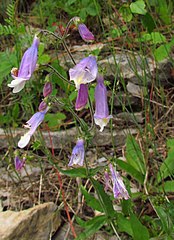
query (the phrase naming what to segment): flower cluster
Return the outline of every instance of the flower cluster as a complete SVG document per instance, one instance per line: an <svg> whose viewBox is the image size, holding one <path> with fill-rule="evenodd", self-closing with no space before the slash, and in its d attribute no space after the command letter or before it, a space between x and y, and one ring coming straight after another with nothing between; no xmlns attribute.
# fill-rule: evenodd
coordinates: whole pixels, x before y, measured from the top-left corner
<svg viewBox="0 0 174 240"><path fill-rule="evenodd" d="M109 119L113 116L109 115L109 110L107 100L107 90L105 85L103 76L98 73L97 61L95 56L90 55L80 61L73 67L69 69L69 73L70 81L74 81L75 86L78 92L75 107L76 110L79 111L85 107L88 102L88 93L89 83L90 83L96 80L95 95L95 107L94 120L95 124L100 126L100 131L103 131L104 127L109 123ZM25 84L31 77L36 68L37 58L39 43L39 39L36 35L30 48L26 50L22 58L19 70L17 68L13 68L11 72L13 79L8 86L13 89L13 93L19 92L24 88ZM18 147L22 148L26 147L39 125L43 122L45 115L49 109L47 104L47 100L49 96L52 92L52 85L46 77L46 82L43 88L43 94L44 100L39 104L38 110L26 123L24 127L30 129L21 138L18 143ZM73 149L68 166L77 165L83 166L85 156L84 139L79 138L76 143L75 147ZM80 18L76 17L71 20L75 23L80 35L84 41L89 42L93 41L95 39L94 36L86 26L85 24L81 22ZM118 177L111 167L110 167L112 178L114 182L114 186L115 196L119 194L116 191L116 186L118 181ZM25 161L21 161L17 155L15 158L15 166L18 171L24 166ZM121 183L118 184L121 186Z"/></svg>
<svg viewBox="0 0 174 240"><path fill-rule="evenodd" d="M111 179L113 187L112 188L114 196L114 198L119 199L117 198L122 199L124 198L126 200L130 198L130 197L126 189L122 179L119 173L116 171L115 170L112 164L109 164L109 168L110 170L111 176L107 173L109 172L105 172L105 191L106 189L106 192L109 187L110 183L110 179Z"/></svg>

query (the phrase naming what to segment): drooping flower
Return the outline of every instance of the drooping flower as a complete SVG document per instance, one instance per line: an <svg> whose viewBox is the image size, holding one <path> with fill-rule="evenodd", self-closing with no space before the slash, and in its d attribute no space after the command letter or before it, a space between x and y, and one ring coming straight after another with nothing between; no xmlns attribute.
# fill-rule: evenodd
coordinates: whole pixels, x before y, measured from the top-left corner
<svg viewBox="0 0 174 240"><path fill-rule="evenodd" d="M17 155L14 160L15 168L17 171L20 171L23 167L25 164L25 158L22 160L21 161Z"/></svg>
<svg viewBox="0 0 174 240"><path fill-rule="evenodd" d="M82 23L78 25L78 27L79 33L83 40L87 42L90 42L95 40L94 36L90 30L89 30L85 24Z"/></svg>
<svg viewBox="0 0 174 240"><path fill-rule="evenodd" d="M96 59L94 56L90 56L83 59L77 64L72 68L69 70L70 80L73 80L76 86L76 89L78 89L80 88L80 84L86 84L91 82L95 80L96 79L98 70L97 65Z"/></svg>
<svg viewBox="0 0 174 240"><path fill-rule="evenodd" d="M97 78L97 84L95 90L95 111L94 118L95 124L100 126L100 131L102 132L104 128L108 123L110 119L111 117L112 119L112 115L109 115L109 110L107 100L107 90L105 85L104 84L104 80L102 76L98 75Z"/></svg>
<svg viewBox="0 0 174 240"><path fill-rule="evenodd" d="M15 93L19 92L24 88L25 84L26 81L30 79L36 67L37 57L39 42L39 40L35 35L32 46L28 49L25 52L22 58L22 59L19 70L17 68L13 68L11 72L13 78L14 78L8 86L11 88L13 88L13 93Z"/></svg>
<svg viewBox="0 0 174 240"><path fill-rule="evenodd" d="M23 148L29 143L31 137L34 133L39 125L41 124L44 119L45 115L49 108L47 106L43 111L37 112L26 122L28 124L24 125L27 128L29 128L29 130L25 135L21 137L20 141L18 143L18 147Z"/></svg>
<svg viewBox="0 0 174 240"><path fill-rule="evenodd" d="M81 84L79 89L78 92L77 98L76 101L75 108L78 112L79 111L85 107L88 101L88 86L85 84Z"/></svg>
<svg viewBox="0 0 174 240"><path fill-rule="evenodd" d="M46 97L52 93L52 86L51 82L46 82L43 89L43 96Z"/></svg>
<svg viewBox="0 0 174 240"><path fill-rule="evenodd" d="M84 141L83 139L78 139L74 148L73 149L69 164L68 165L68 166L77 165L83 166L84 158L85 156Z"/></svg>
<svg viewBox="0 0 174 240"><path fill-rule="evenodd" d="M84 23L82 23L80 18L78 17L74 17L73 20L78 29L80 35L84 41L89 42L93 41L95 40L94 36L87 27Z"/></svg>
<svg viewBox="0 0 174 240"><path fill-rule="evenodd" d="M39 106L38 108L39 112L40 112L44 111L47 107L47 106L46 102L42 101Z"/></svg>
<svg viewBox="0 0 174 240"><path fill-rule="evenodd" d="M119 198L123 199L124 198L126 200L130 198L130 197L126 189L122 179L119 173L113 168L112 164L109 165L109 166L111 174L111 177L113 185L113 190L114 198Z"/></svg>

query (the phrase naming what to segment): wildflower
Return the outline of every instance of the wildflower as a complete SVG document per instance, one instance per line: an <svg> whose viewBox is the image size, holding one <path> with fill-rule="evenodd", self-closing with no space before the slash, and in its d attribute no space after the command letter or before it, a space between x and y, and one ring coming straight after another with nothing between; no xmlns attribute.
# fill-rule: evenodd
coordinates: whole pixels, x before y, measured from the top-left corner
<svg viewBox="0 0 174 240"><path fill-rule="evenodd" d="M52 86L51 82L46 82L43 89L43 96L46 97L52 93Z"/></svg>
<svg viewBox="0 0 174 240"><path fill-rule="evenodd" d="M17 155L14 160L15 168L17 171L20 171L23 167L25 163L25 158L21 161Z"/></svg>
<svg viewBox="0 0 174 240"><path fill-rule="evenodd" d="M81 166L83 166L85 152L84 145L84 140L82 139L78 139L76 144L74 148L73 149L69 164L67 165L69 166L73 166L71 165L77 164Z"/></svg>
<svg viewBox="0 0 174 240"><path fill-rule="evenodd" d="M32 46L27 50L25 52L22 58L22 59L19 70L17 68L13 68L11 72L12 77L14 78L8 86L11 88L13 88L13 93L15 93L19 92L24 88L25 84L26 81L30 79L32 74L34 71L36 67L37 57L39 41L39 40L35 35Z"/></svg>
<svg viewBox="0 0 174 240"><path fill-rule="evenodd" d="M130 197L126 189L122 179L118 172L113 168L112 164L109 165L109 166L111 174L111 177L113 185L113 190L114 198L122 198L120 199L124 198L126 200L130 198Z"/></svg>
<svg viewBox="0 0 174 240"><path fill-rule="evenodd" d="M91 41L95 40L94 35L92 34L84 23L81 23L81 21L79 17L74 17L73 20L78 29L79 33L83 40L87 42L91 42Z"/></svg>
<svg viewBox="0 0 174 240"><path fill-rule="evenodd" d="M104 80L102 76L98 75L97 78L97 85L95 89L95 111L94 118L95 124L100 126L100 131L102 132L104 128L108 123L110 119L111 117L112 119L112 115L109 115L109 112L107 100L107 92L106 88L104 84Z"/></svg>
<svg viewBox="0 0 174 240"><path fill-rule="evenodd" d="M46 102L42 101L39 106L38 108L39 112L40 112L44 111L47 107L47 106Z"/></svg>
<svg viewBox="0 0 174 240"><path fill-rule="evenodd" d="M23 148L29 143L31 137L34 133L39 125L41 124L44 119L45 115L49 108L47 106L43 111L37 112L26 122L28 124L24 125L27 128L29 128L29 130L25 135L21 137L20 141L18 143L18 147Z"/></svg>
<svg viewBox="0 0 174 240"><path fill-rule="evenodd" d="M84 108L86 105L88 101L88 86L85 84L80 84L80 88L79 88L77 97L75 107L76 110L78 111Z"/></svg>
<svg viewBox="0 0 174 240"><path fill-rule="evenodd" d="M89 32L89 30L85 24L82 23L78 25L78 27L79 33L83 40L87 42L90 42L95 40L94 36L90 30Z"/></svg>
<svg viewBox="0 0 174 240"><path fill-rule="evenodd" d="M97 75L98 70L97 65L96 59L94 56L90 56L83 59L77 64L72 68L69 70L70 80L72 80L75 82L76 88L77 89L81 88L80 87L80 84L84 84L89 83L95 80Z"/></svg>

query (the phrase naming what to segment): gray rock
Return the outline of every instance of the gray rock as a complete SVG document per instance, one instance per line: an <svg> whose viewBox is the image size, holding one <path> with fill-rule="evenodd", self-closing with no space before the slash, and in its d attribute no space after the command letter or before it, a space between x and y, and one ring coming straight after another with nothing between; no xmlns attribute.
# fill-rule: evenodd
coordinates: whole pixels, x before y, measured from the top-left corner
<svg viewBox="0 0 174 240"><path fill-rule="evenodd" d="M42 134L44 138L46 146L51 149L50 139L50 135L51 135L53 147L55 149L57 149L69 146L70 143L75 143L77 138L77 129L73 127L71 129L53 132L48 133L43 131ZM112 139L110 130L106 127L103 132L100 132L97 127L96 133L92 132L90 133L95 135L92 141L92 144L99 146L113 145L112 144ZM114 124L113 125L113 137L116 146L119 146L125 143L125 141L127 134L132 132L133 134L137 133L137 129L130 129L116 130ZM8 144L9 144L6 140L7 135L5 135L4 130L0 128L0 148L8 148ZM22 135L27 131L23 129L15 129L17 130L12 130L11 133L16 144L17 146L17 141L19 140L21 135Z"/></svg>
<svg viewBox="0 0 174 240"><path fill-rule="evenodd" d="M34 207L29 209L18 212L9 211L1 212L0 215L0 232L1 240L20 240L47 240L51 239L52 234L57 230L61 223L59 212L55 210L57 210L57 206L53 203L49 202L51 203L45 203Z"/></svg>

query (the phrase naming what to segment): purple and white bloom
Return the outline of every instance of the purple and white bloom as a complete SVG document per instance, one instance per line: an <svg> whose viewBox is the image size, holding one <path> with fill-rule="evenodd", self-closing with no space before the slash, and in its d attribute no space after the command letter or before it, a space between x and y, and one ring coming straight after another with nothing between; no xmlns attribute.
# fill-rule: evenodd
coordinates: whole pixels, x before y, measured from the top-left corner
<svg viewBox="0 0 174 240"><path fill-rule="evenodd" d="M104 84L104 80L102 76L98 75L97 78L97 84L95 90L95 111L94 118L95 124L100 126L100 131L102 132L104 128L108 123L110 119L111 117L112 119L112 115L109 115L109 110L107 100L107 90L105 85Z"/></svg>
<svg viewBox="0 0 174 240"><path fill-rule="evenodd" d="M84 141L83 139L78 139L74 148L73 149L72 154L70 158L70 162L69 162L68 166L77 165L83 166L84 158L85 156Z"/></svg>
<svg viewBox="0 0 174 240"><path fill-rule="evenodd" d="M122 179L119 173L113 168L112 164L109 165L109 166L111 174L111 177L113 185L113 190L114 198L119 198L123 199L124 198L126 200L130 198L130 197L126 189Z"/></svg>
<svg viewBox="0 0 174 240"><path fill-rule="evenodd" d="M81 84L86 84L91 82L95 80L97 76L98 70L96 58L94 56L90 56L83 59L77 64L72 68L70 68L69 73L71 82L73 80L75 84L77 90L79 89Z"/></svg>
<svg viewBox="0 0 174 240"><path fill-rule="evenodd" d="M80 84L80 88L79 88L77 97L75 107L76 111L79 111L85 107L88 101L88 85L84 84Z"/></svg>
<svg viewBox="0 0 174 240"><path fill-rule="evenodd" d="M14 78L8 86L11 88L13 88L13 93L15 93L19 92L24 88L25 84L26 81L30 79L36 67L37 57L39 42L39 40L35 35L32 46L27 50L25 52L22 58L22 60L18 72L16 68L13 68L11 72L13 78Z"/></svg>
<svg viewBox="0 0 174 240"><path fill-rule="evenodd" d="M23 167L25 165L25 161L26 159L25 158L21 161L17 155L14 160L15 168L17 171L20 171Z"/></svg>
<svg viewBox="0 0 174 240"><path fill-rule="evenodd" d="M49 108L48 106L45 110L38 112L37 112L25 123L27 124L23 126L30 129L29 130L25 135L21 137L20 141L18 143L18 147L23 148L29 143L31 137L34 133L39 125L41 124L44 119L45 115Z"/></svg>
<svg viewBox="0 0 174 240"><path fill-rule="evenodd" d="M82 39L87 42L91 42L95 40L95 38L91 31L89 30L85 24L81 23L77 25L79 26L78 27L79 33Z"/></svg>
<svg viewBox="0 0 174 240"><path fill-rule="evenodd" d="M43 96L46 97L52 93L52 86L51 82L46 82L43 89Z"/></svg>

